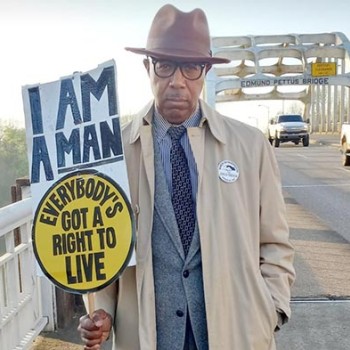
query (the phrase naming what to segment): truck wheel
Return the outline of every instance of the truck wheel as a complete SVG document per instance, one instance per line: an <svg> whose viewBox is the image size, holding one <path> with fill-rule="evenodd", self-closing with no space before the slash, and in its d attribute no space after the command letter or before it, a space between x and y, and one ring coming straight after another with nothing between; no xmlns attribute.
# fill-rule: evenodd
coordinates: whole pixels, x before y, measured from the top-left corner
<svg viewBox="0 0 350 350"><path fill-rule="evenodd" d="M309 145L309 135L308 135L304 137L302 141L304 147L310 146Z"/></svg>
<svg viewBox="0 0 350 350"><path fill-rule="evenodd" d="M280 143L280 140L276 137L274 141L274 145L276 148L279 147Z"/></svg>
<svg viewBox="0 0 350 350"><path fill-rule="evenodd" d="M349 166L350 164L350 156L348 155L347 154L347 145L345 141L342 145L342 165L345 166Z"/></svg>

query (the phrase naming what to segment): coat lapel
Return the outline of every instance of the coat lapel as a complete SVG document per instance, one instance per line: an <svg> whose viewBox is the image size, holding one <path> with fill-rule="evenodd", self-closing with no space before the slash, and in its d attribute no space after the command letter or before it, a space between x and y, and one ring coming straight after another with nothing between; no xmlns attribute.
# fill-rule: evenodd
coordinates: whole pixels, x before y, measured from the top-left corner
<svg viewBox="0 0 350 350"><path fill-rule="evenodd" d="M191 244L189 249L188 254L186 258L186 264L189 265L191 261L196 254L200 247L200 243L198 225L197 220L196 222L195 228Z"/></svg>
<svg viewBox="0 0 350 350"><path fill-rule="evenodd" d="M156 172L155 181L155 210L157 210L166 230L166 232L170 237L175 247L180 256L184 260L185 258L184 253L175 216L171 201L171 197L166 182L163 167L161 160L159 149L156 140L154 140L155 158L155 174Z"/></svg>

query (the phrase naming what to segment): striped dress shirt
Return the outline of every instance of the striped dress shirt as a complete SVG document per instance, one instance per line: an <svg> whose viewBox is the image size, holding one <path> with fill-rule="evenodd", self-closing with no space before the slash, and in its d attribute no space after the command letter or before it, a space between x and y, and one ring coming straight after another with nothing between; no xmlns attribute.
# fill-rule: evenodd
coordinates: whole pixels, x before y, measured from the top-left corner
<svg viewBox="0 0 350 350"><path fill-rule="evenodd" d="M159 147L166 180L170 195L172 192L172 172L170 159L171 139L167 132L170 127L175 126L165 120L155 108L153 121L154 133ZM186 132L180 141L186 155L190 171L192 190L192 196L194 203L196 203L196 199L198 184L198 177L196 163L193 155L188 136ZM182 125L187 128L190 127L198 127L201 119L201 112L198 105L197 108L190 118L180 125Z"/></svg>

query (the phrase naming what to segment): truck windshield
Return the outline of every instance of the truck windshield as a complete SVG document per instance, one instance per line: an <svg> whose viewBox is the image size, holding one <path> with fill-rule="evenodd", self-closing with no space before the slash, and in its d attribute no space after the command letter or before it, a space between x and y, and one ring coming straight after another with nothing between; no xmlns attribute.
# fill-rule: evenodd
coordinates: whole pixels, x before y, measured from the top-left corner
<svg viewBox="0 0 350 350"><path fill-rule="evenodd" d="M301 116L302 115L281 115L280 117L279 115L278 121L279 123L288 122L302 122L303 120Z"/></svg>

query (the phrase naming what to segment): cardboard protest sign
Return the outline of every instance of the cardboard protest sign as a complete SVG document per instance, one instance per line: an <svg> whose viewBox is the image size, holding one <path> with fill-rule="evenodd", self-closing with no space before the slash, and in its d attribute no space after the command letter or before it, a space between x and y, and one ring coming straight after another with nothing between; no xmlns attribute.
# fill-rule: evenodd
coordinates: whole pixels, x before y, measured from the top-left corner
<svg viewBox="0 0 350 350"><path fill-rule="evenodd" d="M42 270L56 285L71 292L84 293L99 290L118 278L127 265L136 264L134 259L135 227L131 206L126 167L122 144L116 84L116 69L114 61L109 61L88 72L74 74L54 82L23 87L22 91L26 123L27 141L34 214L32 236L35 255Z"/></svg>

